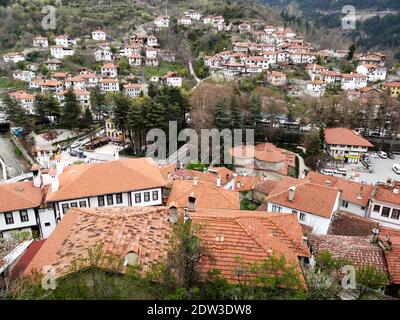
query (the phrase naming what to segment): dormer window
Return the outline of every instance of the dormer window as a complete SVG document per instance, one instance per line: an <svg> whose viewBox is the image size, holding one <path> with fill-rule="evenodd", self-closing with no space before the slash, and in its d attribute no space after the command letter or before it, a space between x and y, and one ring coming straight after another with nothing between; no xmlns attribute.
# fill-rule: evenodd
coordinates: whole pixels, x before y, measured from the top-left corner
<svg viewBox="0 0 400 320"><path fill-rule="evenodd" d="M139 265L139 257L138 253L131 251L126 254L126 255L124 263L124 266L135 266Z"/></svg>

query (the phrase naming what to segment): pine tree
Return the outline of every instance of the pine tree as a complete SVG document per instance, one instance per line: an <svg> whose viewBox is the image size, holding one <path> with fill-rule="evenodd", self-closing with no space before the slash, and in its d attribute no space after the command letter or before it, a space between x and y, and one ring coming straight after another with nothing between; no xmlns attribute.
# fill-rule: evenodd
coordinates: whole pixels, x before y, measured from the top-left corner
<svg viewBox="0 0 400 320"><path fill-rule="evenodd" d="M65 127L70 129L75 128L78 126L79 122L77 121L79 118L81 114L81 108L78 103L76 96L71 88L65 93L64 105L62 109L61 118L61 122Z"/></svg>
<svg viewBox="0 0 400 320"><path fill-rule="evenodd" d="M3 96L2 101L3 103L2 108L1 108L4 113L9 121L14 122L16 117L17 110L19 105L17 101L9 95L7 94Z"/></svg>
<svg viewBox="0 0 400 320"><path fill-rule="evenodd" d="M265 138L264 133L264 129L262 123L262 116L261 101L259 97L255 95L253 95L250 100L250 113L251 111L250 120L250 125L254 130L254 132L255 140L258 141L262 142Z"/></svg>
<svg viewBox="0 0 400 320"><path fill-rule="evenodd" d="M226 128L229 128L230 124L230 118L228 114L227 113L226 108L224 102L220 101L215 104L213 112L214 124L215 128L219 129L217 130L222 130Z"/></svg>
<svg viewBox="0 0 400 320"><path fill-rule="evenodd" d="M235 97L233 97L231 105L230 116L230 129L232 130L241 128L241 114L239 108L238 110L238 106L237 101Z"/></svg>
<svg viewBox="0 0 400 320"><path fill-rule="evenodd" d="M101 118L102 106L106 105L105 104L105 95L102 93L100 88L98 87L100 86L95 86L91 91L90 97L91 107L95 114L97 119L99 119Z"/></svg>
<svg viewBox="0 0 400 320"><path fill-rule="evenodd" d="M356 48L355 44L352 44L349 49L349 54L348 52L347 60L350 61L353 59L354 53L356 49Z"/></svg>
<svg viewBox="0 0 400 320"><path fill-rule="evenodd" d="M84 117L84 124L86 127L90 127L93 123L93 118L90 108L86 108L85 110Z"/></svg>

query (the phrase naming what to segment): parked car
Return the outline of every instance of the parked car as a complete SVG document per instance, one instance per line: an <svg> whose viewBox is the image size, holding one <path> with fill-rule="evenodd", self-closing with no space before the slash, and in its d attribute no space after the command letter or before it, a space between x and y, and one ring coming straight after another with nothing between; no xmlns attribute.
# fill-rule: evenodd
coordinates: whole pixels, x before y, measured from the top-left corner
<svg viewBox="0 0 400 320"><path fill-rule="evenodd" d="M388 152L387 155L388 158L390 159L394 159L394 156L392 152Z"/></svg>
<svg viewBox="0 0 400 320"><path fill-rule="evenodd" d="M69 153L69 155L75 157L77 157L81 154L76 150L71 150Z"/></svg>
<svg viewBox="0 0 400 320"><path fill-rule="evenodd" d="M371 153L370 156L372 158L378 158L379 157L378 153L374 152L375 153Z"/></svg>
<svg viewBox="0 0 400 320"><path fill-rule="evenodd" d="M400 174L400 164L396 163L392 166L392 170L397 174Z"/></svg>
<svg viewBox="0 0 400 320"><path fill-rule="evenodd" d="M333 176L335 172L334 170L330 169L323 169L322 168L321 173L326 175Z"/></svg>
<svg viewBox="0 0 400 320"><path fill-rule="evenodd" d="M347 169L345 168L338 168L333 172L336 174L342 175L346 176L347 174Z"/></svg>
<svg viewBox="0 0 400 320"><path fill-rule="evenodd" d="M379 151L378 154L379 157L383 159L387 159L387 157L388 157L386 152L382 151Z"/></svg>

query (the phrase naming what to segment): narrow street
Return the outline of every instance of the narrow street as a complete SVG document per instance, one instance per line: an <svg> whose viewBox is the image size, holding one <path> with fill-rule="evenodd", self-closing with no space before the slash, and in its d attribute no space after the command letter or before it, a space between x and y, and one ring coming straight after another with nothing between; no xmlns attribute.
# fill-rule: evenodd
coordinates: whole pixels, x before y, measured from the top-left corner
<svg viewBox="0 0 400 320"><path fill-rule="evenodd" d="M15 147L11 140L7 136L5 133L0 133L0 156L5 163L7 167L7 172L8 178L12 178L28 171L29 165L24 159L17 156L15 152ZM0 181L3 180L3 175L4 174L0 174ZM2 168L0 171L2 173Z"/></svg>

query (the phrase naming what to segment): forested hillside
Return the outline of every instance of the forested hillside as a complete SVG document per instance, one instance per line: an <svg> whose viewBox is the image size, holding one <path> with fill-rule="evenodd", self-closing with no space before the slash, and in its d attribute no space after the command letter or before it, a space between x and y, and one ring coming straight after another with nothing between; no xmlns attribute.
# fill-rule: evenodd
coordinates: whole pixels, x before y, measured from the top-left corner
<svg viewBox="0 0 400 320"><path fill-rule="evenodd" d="M396 0L328 0L321 1L317 0L262 0L267 4L271 5L282 12L282 16L287 20L301 20L310 22L316 30L326 30L312 39L312 40L320 43L322 47L329 42L329 37L331 37L330 43L342 45L350 41L356 44L356 47L361 50L377 50L384 51L392 58L400 61L400 1ZM355 30L342 30L342 19L345 15L342 12L342 8L347 5L352 5L356 8L357 24Z"/></svg>
<svg viewBox="0 0 400 320"><path fill-rule="evenodd" d="M113 38L117 39L121 38L136 27L144 23L150 22L158 15L167 12L175 19L186 10L191 8L200 10L204 14L223 15L228 22L234 22L238 19L249 18L259 18L271 22L283 22L278 13L257 1L250 3L244 0L198 0L194 1L172 0L127 0L121 1L109 0L6 0L0 0L0 50L21 49L30 44L34 35L43 34L50 36L54 34L67 33L71 35L80 37L86 35L92 30L100 26L106 30ZM45 4L54 5L57 9L57 19L56 30L50 30L46 32L42 29L41 22L45 15L41 11Z"/></svg>

